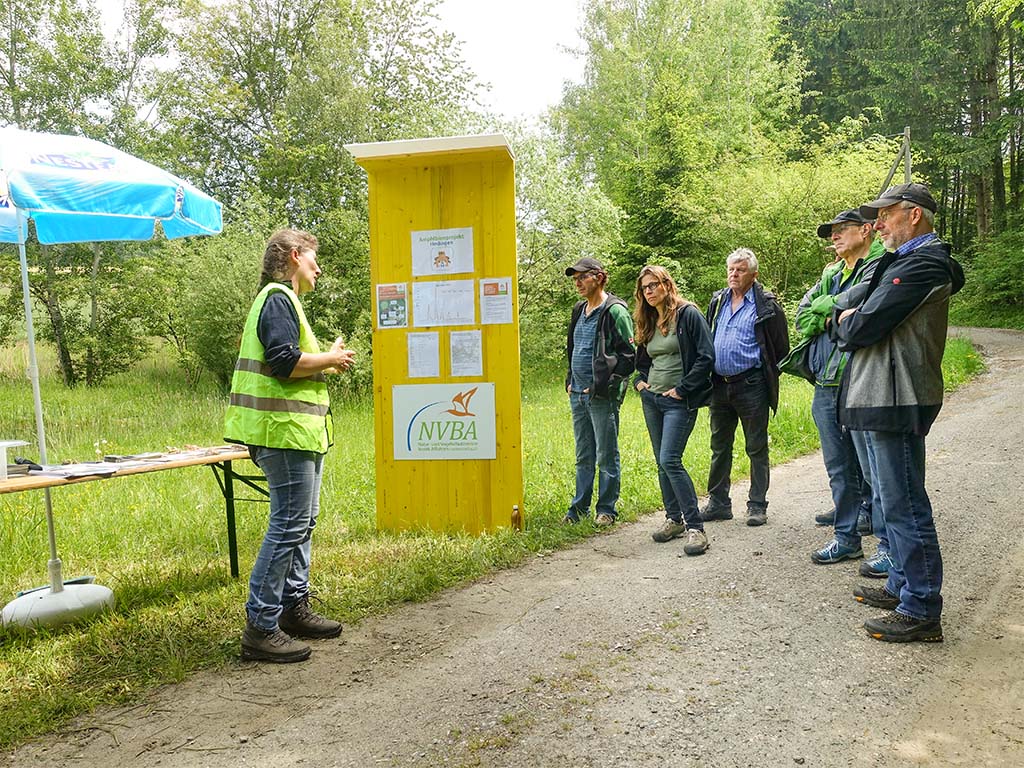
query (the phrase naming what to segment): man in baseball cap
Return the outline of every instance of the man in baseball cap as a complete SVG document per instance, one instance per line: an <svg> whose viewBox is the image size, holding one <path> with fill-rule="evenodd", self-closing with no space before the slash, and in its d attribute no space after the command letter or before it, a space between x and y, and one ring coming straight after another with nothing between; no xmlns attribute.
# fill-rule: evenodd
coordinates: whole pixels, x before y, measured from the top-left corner
<svg viewBox="0 0 1024 768"><path fill-rule="evenodd" d="M576 474L575 491L562 522L573 525L589 514L597 471L599 467L595 525L603 528L616 522L621 480L620 457L618 447L619 409L624 396L629 375L633 372L635 363L632 320L625 301L606 291L607 274L600 261L585 256L564 271L567 276L573 278L580 300L572 310L567 337L568 368L565 384L570 403L576 451Z"/></svg>
<svg viewBox="0 0 1024 768"><path fill-rule="evenodd" d="M831 326L839 350L853 352L842 381L838 405L839 421L850 430L866 431L875 461L876 498L880 501L893 561L884 588L858 587L853 591L856 601L891 611L863 624L871 638L895 642L943 640L941 621L943 566L931 503L925 488L925 438L940 410L943 398L941 363L945 345L950 297L964 285L964 272L934 231L935 200L923 184L901 184L890 188L877 199L859 207L860 214L872 220L888 252L879 261L871 278L837 298Z"/></svg>

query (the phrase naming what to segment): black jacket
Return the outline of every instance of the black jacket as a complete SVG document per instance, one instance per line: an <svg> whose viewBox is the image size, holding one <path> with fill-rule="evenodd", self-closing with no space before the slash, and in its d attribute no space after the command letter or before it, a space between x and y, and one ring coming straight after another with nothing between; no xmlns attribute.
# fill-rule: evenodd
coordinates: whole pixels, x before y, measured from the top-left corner
<svg viewBox="0 0 1024 768"><path fill-rule="evenodd" d="M679 308L676 315L676 334L682 361L683 377L675 388L691 411L709 404L712 389L711 375L714 369L714 346L706 320L694 304L686 304ZM638 383L647 381L653 361L647 352L646 343L637 346L636 366L637 372L633 384L635 390Z"/></svg>
<svg viewBox="0 0 1024 768"><path fill-rule="evenodd" d="M778 405L780 373L778 367L779 362L788 354L790 346L788 331L788 324L781 306L771 292L765 291L759 282L755 281L753 285L756 315L754 325L755 338L760 349L762 365L769 391L769 404L773 412L777 411ZM731 293L731 289L725 288L715 293L712 297L706 316L713 338L715 333L717 318L723 302Z"/></svg>
<svg viewBox="0 0 1024 768"><path fill-rule="evenodd" d="M833 308L831 332L840 350L855 351L846 367L841 385L838 412L840 422L852 429L910 433L926 436L941 407L943 399L943 380L941 368L947 329L949 300L964 284L964 271L951 256L949 246L934 240L902 256L889 252L881 258L871 279L846 292ZM855 307L859 310L840 324L837 317L846 309Z"/></svg>
<svg viewBox="0 0 1024 768"><path fill-rule="evenodd" d="M593 396L604 398L615 397L620 403L625 393L625 385L635 366L635 352L632 336L632 324L625 301L608 292L606 299L596 311L601 313L595 341L593 360L594 377ZM584 299L573 307L567 335L567 352L568 368L564 386L568 387L572 379L571 369L574 346L574 329L587 303ZM622 325L617 325L611 306L620 306L625 315ZM628 336L622 332L622 328L628 329Z"/></svg>

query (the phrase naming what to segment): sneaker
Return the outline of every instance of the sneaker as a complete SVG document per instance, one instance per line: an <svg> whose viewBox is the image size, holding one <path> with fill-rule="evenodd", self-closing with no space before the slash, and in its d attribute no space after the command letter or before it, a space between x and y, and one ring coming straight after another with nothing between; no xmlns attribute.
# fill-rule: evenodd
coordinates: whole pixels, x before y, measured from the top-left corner
<svg viewBox="0 0 1024 768"><path fill-rule="evenodd" d="M767 515L765 509L757 508L748 508L746 524L749 526L760 526L767 523Z"/></svg>
<svg viewBox="0 0 1024 768"><path fill-rule="evenodd" d="M601 513L595 518L594 525L597 527L609 527L615 523L615 517L607 513Z"/></svg>
<svg viewBox="0 0 1024 768"><path fill-rule="evenodd" d="M710 501L700 513L701 518L704 522L729 520L733 519L733 515L731 506L714 507Z"/></svg>
<svg viewBox="0 0 1024 768"><path fill-rule="evenodd" d="M579 522L579 518L571 514L568 513L564 515L561 521L561 525L574 525Z"/></svg>
<svg viewBox="0 0 1024 768"><path fill-rule="evenodd" d="M695 529L691 529L687 531L687 541L683 548L685 553L691 556L700 555L704 553L709 549L710 545L704 531Z"/></svg>
<svg viewBox="0 0 1024 768"><path fill-rule="evenodd" d="M889 610L894 610L899 604L899 598L893 595L882 587L856 586L853 591L854 596L857 601L878 608Z"/></svg>
<svg viewBox="0 0 1024 768"><path fill-rule="evenodd" d="M894 566L890 552L879 552L867 559L860 565L859 572L862 576L874 578L886 578L890 569Z"/></svg>
<svg viewBox="0 0 1024 768"><path fill-rule="evenodd" d="M671 519L666 519L661 527L652 533L652 538L655 542L662 543L668 542L675 538L683 536L687 529L685 523L681 521L675 521Z"/></svg>
<svg viewBox="0 0 1024 768"><path fill-rule="evenodd" d="M814 563L821 564L831 564L851 559L855 559L863 557L863 550L859 547L854 548L842 545L836 539L832 539L822 548L811 553L811 559Z"/></svg>
<svg viewBox="0 0 1024 768"><path fill-rule="evenodd" d="M307 594L297 602L283 610L279 618L279 625L282 630L292 636L307 639L323 639L336 637L342 633L342 625L338 622L327 618L313 611L310 605L310 596Z"/></svg>
<svg viewBox="0 0 1024 768"><path fill-rule="evenodd" d="M835 522L836 510L833 508L828 511L816 514L814 520L815 524L819 526L834 526Z"/></svg>
<svg viewBox="0 0 1024 768"><path fill-rule="evenodd" d="M279 628L269 631L260 628L247 621L241 640L241 656L243 660L265 661L275 663L291 663L305 661L311 654L311 647L294 639Z"/></svg>
<svg viewBox="0 0 1024 768"><path fill-rule="evenodd" d="M859 535L872 535L873 529L870 510L861 507L860 511L859 511L856 529Z"/></svg>
<svg viewBox="0 0 1024 768"><path fill-rule="evenodd" d="M893 611L885 615L867 620L864 624L864 628L872 638L889 642L943 642L943 634L940 619L918 619Z"/></svg>

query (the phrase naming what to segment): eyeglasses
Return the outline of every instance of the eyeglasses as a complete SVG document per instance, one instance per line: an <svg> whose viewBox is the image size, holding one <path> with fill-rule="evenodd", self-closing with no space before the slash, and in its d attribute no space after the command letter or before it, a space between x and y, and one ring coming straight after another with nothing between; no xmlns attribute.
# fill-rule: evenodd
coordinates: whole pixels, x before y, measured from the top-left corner
<svg viewBox="0 0 1024 768"><path fill-rule="evenodd" d="M662 281L653 282L641 285L641 291L644 293L648 293L653 292L656 288L662 284Z"/></svg>
<svg viewBox="0 0 1024 768"><path fill-rule="evenodd" d="M586 272L588 273L577 274L573 276L573 280L576 284L580 284L586 280L587 278L594 277L596 273L590 272Z"/></svg>
<svg viewBox="0 0 1024 768"><path fill-rule="evenodd" d="M837 234L842 232L850 228L855 227L859 228L864 225L858 223L852 222L849 222L841 224L833 225L831 232L832 235Z"/></svg>
<svg viewBox="0 0 1024 768"><path fill-rule="evenodd" d="M880 222L884 223L892 219L897 212L911 210L917 206L910 204L902 203L899 207L894 210L881 210L877 213L876 222Z"/></svg>

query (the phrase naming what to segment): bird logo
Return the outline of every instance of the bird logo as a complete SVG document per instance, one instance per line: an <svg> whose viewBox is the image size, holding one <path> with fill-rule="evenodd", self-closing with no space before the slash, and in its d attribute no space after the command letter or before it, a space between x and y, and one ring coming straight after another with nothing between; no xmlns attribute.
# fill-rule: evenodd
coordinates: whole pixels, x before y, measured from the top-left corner
<svg viewBox="0 0 1024 768"><path fill-rule="evenodd" d="M468 410L470 401L479 388L475 387L465 392L460 392L451 398L451 402L454 407L445 411L457 417L470 417L476 415Z"/></svg>

